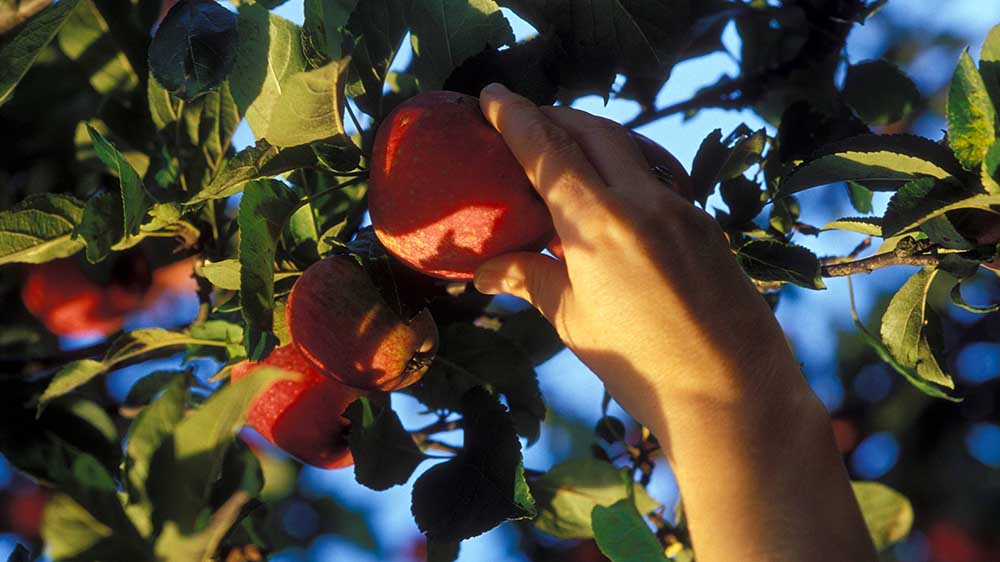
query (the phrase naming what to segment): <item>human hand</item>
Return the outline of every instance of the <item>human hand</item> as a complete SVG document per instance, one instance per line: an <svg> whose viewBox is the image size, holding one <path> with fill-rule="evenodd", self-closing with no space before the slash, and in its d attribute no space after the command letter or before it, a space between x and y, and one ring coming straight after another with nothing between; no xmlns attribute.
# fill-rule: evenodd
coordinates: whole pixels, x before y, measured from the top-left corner
<svg viewBox="0 0 1000 562"><path fill-rule="evenodd" d="M876 560L876 556L833 439L827 413L809 388L773 314L739 266L718 223L657 180L626 130L613 122L567 107L539 107L496 84L484 89L479 100L484 114L501 134L549 209L562 246L562 261L538 253L515 253L492 259L477 270L474 284L482 293L507 293L526 299L548 318L570 349L602 379L613 398L658 437L675 470L696 552L701 562L753 559L776 561Z"/></svg>

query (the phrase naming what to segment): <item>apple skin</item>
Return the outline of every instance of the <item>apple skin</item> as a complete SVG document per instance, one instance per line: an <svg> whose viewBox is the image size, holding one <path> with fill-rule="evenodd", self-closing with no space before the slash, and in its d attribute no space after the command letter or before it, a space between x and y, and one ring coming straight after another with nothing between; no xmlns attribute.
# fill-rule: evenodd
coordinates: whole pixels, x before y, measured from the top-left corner
<svg viewBox="0 0 1000 562"><path fill-rule="evenodd" d="M44 263L29 266L24 276L21 292L22 301L29 312L45 325L50 332L59 336L76 337L107 336L122 328L125 318L142 305L148 282L135 282L126 275L113 276L111 284L102 285L85 275L76 258L63 258ZM133 261L140 260L148 272L148 265L143 258L129 258Z"/></svg>
<svg viewBox="0 0 1000 562"><path fill-rule="evenodd" d="M395 108L378 129L373 148L370 177L369 206L374 231L385 248L407 265L426 274L445 279L470 280L479 265L495 256L519 250L537 251L544 247L554 234L550 213L501 136L483 117L477 98L454 92L434 91L415 96Z"/></svg>
<svg viewBox="0 0 1000 562"><path fill-rule="evenodd" d="M295 347L290 344L274 349L263 362L244 361L232 366L231 377L234 382L240 381L261 366L269 366L299 373L301 380L280 380L271 385L258 396L248 411L246 422L270 442L305 463L327 469L343 468L354 464L347 439L351 424L342 414L349 404L363 394L359 391L331 380L316 371Z"/></svg>
<svg viewBox="0 0 1000 562"><path fill-rule="evenodd" d="M383 299L364 270L352 256L335 254L311 265L294 284L286 305L286 323L293 343L312 366L322 373L344 384L363 390L392 391L408 386L418 381L427 369L437 349L438 334L435 322L426 308L406 323Z"/></svg>

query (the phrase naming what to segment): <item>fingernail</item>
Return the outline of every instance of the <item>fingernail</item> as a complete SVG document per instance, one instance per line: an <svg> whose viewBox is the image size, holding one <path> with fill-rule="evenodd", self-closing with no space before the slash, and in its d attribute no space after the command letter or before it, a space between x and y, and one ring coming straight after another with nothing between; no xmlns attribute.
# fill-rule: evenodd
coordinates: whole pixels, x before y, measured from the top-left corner
<svg viewBox="0 0 1000 562"><path fill-rule="evenodd" d="M503 274L499 271L490 269L486 267L481 267L475 273L473 283L475 287L480 293L487 294L497 294L503 292Z"/></svg>
<svg viewBox="0 0 1000 562"><path fill-rule="evenodd" d="M510 90L503 85L497 82L493 82L484 87L480 95L484 94L495 97L501 97L510 94Z"/></svg>

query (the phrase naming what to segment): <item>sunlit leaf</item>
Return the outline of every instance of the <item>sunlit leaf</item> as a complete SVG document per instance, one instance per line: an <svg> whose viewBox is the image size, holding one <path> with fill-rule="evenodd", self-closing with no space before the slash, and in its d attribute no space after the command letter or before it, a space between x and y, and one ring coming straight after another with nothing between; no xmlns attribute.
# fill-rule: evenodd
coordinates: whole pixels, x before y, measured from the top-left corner
<svg viewBox="0 0 1000 562"><path fill-rule="evenodd" d="M643 519L633 502L628 499L623 499L609 506L597 505L592 510L592 524L595 540L602 553L613 562L666 562L667 560L659 541Z"/></svg>
<svg viewBox="0 0 1000 562"><path fill-rule="evenodd" d="M948 141L951 148L966 169L971 170L978 168L987 150L996 141L996 112L985 84L969 53L965 51L961 55L949 88L947 106L948 128Z"/></svg>
<svg viewBox="0 0 1000 562"><path fill-rule="evenodd" d="M83 248L83 242L72 237L74 228L82 221L84 204L73 196L64 194L36 194L28 197L7 211L0 211L0 265L11 263L41 263L73 255Z"/></svg>
<svg viewBox="0 0 1000 562"><path fill-rule="evenodd" d="M78 0L61 0L38 13L26 22L13 37L3 37L0 41L0 106L8 99L17 84L35 61L41 51L53 38L80 1Z"/></svg>
<svg viewBox="0 0 1000 562"><path fill-rule="evenodd" d="M876 547L880 551L901 540L908 535L912 526L914 517L913 508L907 498L889 487L877 482L852 482L852 486L871 536Z"/></svg>

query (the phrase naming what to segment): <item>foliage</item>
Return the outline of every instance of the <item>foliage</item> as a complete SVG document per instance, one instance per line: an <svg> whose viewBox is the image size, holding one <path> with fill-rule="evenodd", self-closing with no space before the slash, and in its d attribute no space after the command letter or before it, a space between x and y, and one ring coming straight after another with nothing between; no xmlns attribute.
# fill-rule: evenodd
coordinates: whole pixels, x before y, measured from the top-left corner
<svg viewBox="0 0 1000 562"><path fill-rule="evenodd" d="M562 347L538 314L491 308L462 289L404 271L361 231L372 134L394 105L417 92L446 87L473 94L494 79L540 103L569 102L585 94L637 100L643 108L632 128L676 112L752 107L776 129L715 131L702 141L691 169L696 198L701 207L717 192L726 209L713 209L747 275L773 300L787 284L822 291L825 279L891 266L921 266L888 303L877 331L855 318L860 334L877 355L927 396L955 400L938 315L928 298L945 285L956 305L978 313L995 313L998 307L968 305L960 288L980 267L1000 258L1000 244L964 227L969 211L1000 214L1000 27L990 33L978 63L963 52L947 91L947 137L940 142L884 129L912 117L925 101L901 68L883 59L850 65L841 86L834 79L845 37L882 4L847 1L784 2L445 0L306 0L304 26L270 13L273 2L239 2L235 13L210 0L180 0L160 22L144 1L62 0L41 10L0 2L0 121L4 126L1 163L0 262L5 294L15 285L13 267L78 255L83 267L103 270L128 248L196 257L201 314L188 326L131 330L74 357L53 350L53 340L36 322L9 348L21 354L5 379L0 450L17 468L53 488L41 531L54 560L208 560L245 547L273 551L295 542L276 531L275 515L289 498L268 497L269 480L283 474L234 438L249 404L263 387L285 374L268 369L217 390L186 372L148 372L125 403L139 414L112 419L96 402L94 383L112 370L171 354L218 361L220 379L235 360L261 359L286 338L282 310L292 281L308 266L333 251L358 253L382 290L394 289L398 306L429 306L443 334L439 355L420 384L405 390L439 419L427 428L406 429L384 395L362 398L348 408L356 481L378 491L407 482L436 450L449 456L418 475L411 509L435 560L455 559L461 541L513 520L561 539L591 538L611 561L692 559L686 528L644 490L660 447L648 433L636 440L612 417L597 429L608 448L625 447L614 463L599 444L593 456L568 459L543 474L522 465L522 447L538 440L547 411L534 369ZM722 49L721 31L734 21L743 43L738 77L725 77L678 106L656 107L653 101L676 63ZM858 483L855 488L876 544L883 548L903 538L913 521L913 506L882 484ZM845 181L857 213L817 227L802 222L797 193ZM867 241L845 256L819 258L794 239L833 230L864 234ZM372 549L369 531L343 523L343 507L329 502L320 509L328 529ZM540 30L537 37L517 43L501 7L509 8ZM242 120L250 126L256 144L236 151L232 137ZM389 70L406 37L414 48L412 65ZM872 216L872 191L892 193L885 215ZM464 434L461 448L434 436L458 428ZM16 143L5 131L28 128L34 138ZM884 240L874 253L859 258L875 237Z"/></svg>

